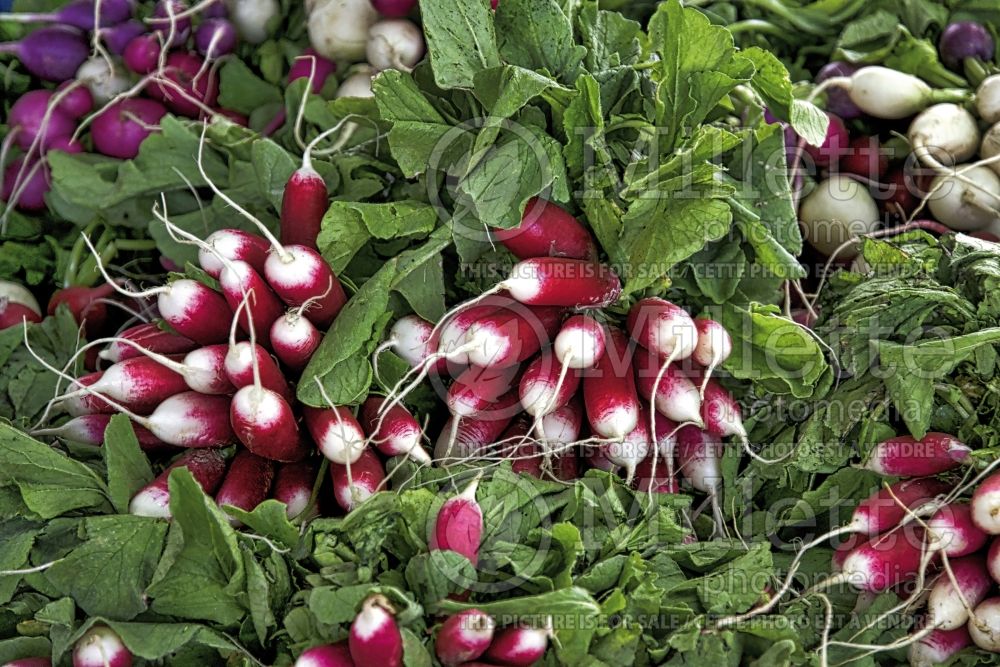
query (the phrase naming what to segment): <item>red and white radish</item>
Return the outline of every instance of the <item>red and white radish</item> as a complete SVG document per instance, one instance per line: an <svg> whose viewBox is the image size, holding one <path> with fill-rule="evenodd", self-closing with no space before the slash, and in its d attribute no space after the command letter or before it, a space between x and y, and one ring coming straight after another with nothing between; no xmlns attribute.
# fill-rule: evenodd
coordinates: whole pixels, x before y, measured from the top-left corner
<svg viewBox="0 0 1000 667"><path fill-rule="evenodd" d="M875 537L853 549L844 560L841 573L835 577L863 591L882 592L912 578L918 573L923 562L923 530L909 531L902 528Z"/></svg>
<svg viewBox="0 0 1000 667"><path fill-rule="evenodd" d="M169 466L149 484L139 491L130 501L129 510L132 515L171 519L169 487L168 482L170 473L177 468L187 468L206 494L213 494L226 473L226 461L221 452L215 449L196 449L186 452Z"/></svg>
<svg viewBox="0 0 1000 667"><path fill-rule="evenodd" d="M517 367L493 368L485 368L477 366L470 366L450 385L446 398L446 404L452 415L459 417L468 417L492 410L502 396L511 391L516 382Z"/></svg>
<svg viewBox="0 0 1000 667"><path fill-rule="evenodd" d="M700 426L704 425L702 401L697 387L681 369L674 365L661 365L660 360L649 351L640 349L636 354L636 383L639 395L652 402L659 413L678 423L688 422ZM706 390L706 399L715 395L714 390ZM655 398L653 392L655 384L656 389ZM716 428L716 435L721 433Z"/></svg>
<svg viewBox="0 0 1000 667"><path fill-rule="evenodd" d="M229 354L229 347L224 344L217 344L202 347L191 351L184 358L182 364L182 371L189 388L202 394L230 394L235 392L236 388L230 380L226 371L225 362Z"/></svg>
<svg viewBox="0 0 1000 667"><path fill-rule="evenodd" d="M855 532L868 535L875 535L893 529L906 517L909 512L917 509L950 490L950 486L942 481L931 478L916 479L899 481L876 491L857 505L848 524L834 533Z"/></svg>
<svg viewBox="0 0 1000 667"><path fill-rule="evenodd" d="M651 418L648 408L644 407L640 410L639 419L634 429L621 440L607 443L602 446L603 456L616 465L624 468L626 472L626 483L631 483L637 466L646 458L653 449L652 437L650 433Z"/></svg>
<svg viewBox="0 0 1000 667"><path fill-rule="evenodd" d="M102 375L87 387L77 390L77 394L84 392L91 393L96 392L117 402L124 403L136 411L144 413L152 410L172 396L189 390L184 377L173 369L148 356L140 356L116 363L105 370Z"/></svg>
<svg viewBox="0 0 1000 667"><path fill-rule="evenodd" d="M247 263L240 260L227 261L219 277L219 284L228 305L237 315L240 328L247 334L253 333L264 346L269 347L271 326L284 314L285 309L283 304L261 276ZM245 299L245 305L241 308Z"/></svg>
<svg viewBox="0 0 1000 667"><path fill-rule="evenodd" d="M964 626L969 618L969 611L977 606L988 594L993 584L981 555L974 555L963 558L950 559L947 566L951 573L944 571L931 588L927 601L927 624L941 630L952 630Z"/></svg>
<svg viewBox="0 0 1000 667"><path fill-rule="evenodd" d="M72 655L73 667L131 667L133 663L133 656L116 633L106 625L96 624L86 631L74 645Z"/></svg>
<svg viewBox="0 0 1000 667"><path fill-rule="evenodd" d="M313 169L307 152L303 159L303 165L290 176L284 188L281 213L281 243L286 244L296 244L315 248L322 220L329 205L329 196L326 184L321 175Z"/></svg>
<svg viewBox="0 0 1000 667"><path fill-rule="evenodd" d="M963 626L953 630L944 630L936 629L928 634L921 636L918 641L910 645L908 656L910 667L931 667L945 663L954 655L965 648L972 645L972 640L967 627Z"/></svg>
<svg viewBox="0 0 1000 667"><path fill-rule="evenodd" d="M979 551L987 543L988 535L973 523L971 505L963 503L951 503L942 507L926 522L928 534L928 548L932 550L941 550L951 558L959 558Z"/></svg>
<svg viewBox="0 0 1000 667"><path fill-rule="evenodd" d="M562 449L561 446L576 442L579 438L584 417L584 409L578 398L574 398L565 405L543 416L537 428L538 434L543 443L550 449Z"/></svg>
<svg viewBox="0 0 1000 667"><path fill-rule="evenodd" d="M164 330L155 321L134 326L118 334L118 338L125 339L150 352L163 355L171 355L187 353L198 347L194 341L170 331ZM114 341L98 354L100 358L114 363L135 357L142 356L142 352L133 345L119 341Z"/></svg>
<svg viewBox="0 0 1000 667"><path fill-rule="evenodd" d="M485 368L505 368L526 360L538 352L544 344L548 343L558 328L561 317L561 309L557 307L536 307L530 308L517 307L509 309L501 309L482 317L470 325L466 333L465 342L462 346L467 352L468 360L471 364Z"/></svg>
<svg viewBox="0 0 1000 667"><path fill-rule="evenodd" d="M334 644L322 645L305 650L294 663L293 667L356 667L346 640Z"/></svg>
<svg viewBox="0 0 1000 667"><path fill-rule="evenodd" d="M629 312L627 326L632 338L643 347L669 362L690 357L696 349L698 342L698 328L693 320L685 310L663 299L657 298L646 298L635 303Z"/></svg>
<svg viewBox="0 0 1000 667"><path fill-rule="evenodd" d="M1000 653L1000 597L991 597L983 601L975 607L973 614L968 623L969 633L975 645L984 650L993 653Z"/></svg>
<svg viewBox="0 0 1000 667"><path fill-rule="evenodd" d="M304 421L313 439L324 456L331 461L342 465L357 461L365 449L366 437L359 423L350 410L344 407L331 407L320 409L307 406L303 412Z"/></svg>
<svg viewBox="0 0 1000 667"><path fill-rule="evenodd" d="M233 397L230 407L230 419L235 436L252 452L262 457L283 462L292 462L301 460L308 455L309 450L300 430L291 404L277 392L255 383L240 388Z"/></svg>
<svg viewBox="0 0 1000 667"><path fill-rule="evenodd" d="M315 325L302 315L300 309L292 309L273 322L270 332L270 341L272 349L282 364L294 372L301 372L306 366L314 353L322 341L322 335Z"/></svg>
<svg viewBox="0 0 1000 667"><path fill-rule="evenodd" d="M371 448L365 448L356 461L344 465L333 463L329 466L332 480L335 500L342 509L349 512L380 490L385 478L385 470L384 465L376 453Z"/></svg>
<svg viewBox="0 0 1000 667"><path fill-rule="evenodd" d="M328 328L347 300L342 286L327 263L317 251L302 245L289 245L280 250L273 251L266 260L264 276L272 289L288 306L296 307L308 302L312 305L304 311L306 317L320 328Z"/></svg>
<svg viewBox="0 0 1000 667"><path fill-rule="evenodd" d="M588 230L566 211L554 203L535 197L527 202L520 224L510 229L503 230L499 229L493 230L493 236L520 260L548 256L592 260L597 256L596 246Z"/></svg>
<svg viewBox="0 0 1000 667"><path fill-rule="evenodd" d="M557 257L538 257L523 260L513 267L508 277L494 289L506 289L514 299L523 304L537 306L556 306L570 308L603 308L615 302L621 293L621 281L609 266L592 261Z"/></svg>
<svg viewBox="0 0 1000 667"><path fill-rule="evenodd" d="M627 338L620 330L612 329L608 332L604 354L599 359L593 369L585 374L583 380L583 394L587 418L592 430L600 437L619 440L623 439L636 428L640 415L640 406L632 364L632 353Z"/></svg>
<svg viewBox="0 0 1000 667"><path fill-rule="evenodd" d="M191 391L186 391L172 396L158 405L148 417L129 415L135 422L145 427L161 440L168 444L180 447L202 448L223 446L233 443L234 435L229 418L229 398L225 396L214 396L201 394Z"/></svg>
<svg viewBox="0 0 1000 667"><path fill-rule="evenodd" d="M247 450L240 450L230 463L222 483L215 497L218 506L229 505L249 513L267 498L275 473L275 465L273 461L258 456ZM233 525L239 525L239 521L231 518Z"/></svg>
<svg viewBox="0 0 1000 667"><path fill-rule="evenodd" d="M972 521L980 528L990 535L1000 535L1000 473L994 473L980 482L974 491L971 499Z"/></svg>
<svg viewBox="0 0 1000 667"><path fill-rule="evenodd" d="M362 608L352 623L348 640L351 655L356 664L384 667L401 667L403 663L403 643L402 636L395 618L395 610L384 596L378 594L369 597L362 604Z"/></svg>
<svg viewBox="0 0 1000 667"><path fill-rule="evenodd" d="M294 394L279 366L263 347L246 341L230 345L224 361L224 366L227 378L237 389L257 384L276 393L290 403L294 401Z"/></svg>
<svg viewBox="0 0 1000 667"><path fill-rule="evenodd" d="M411 314L398 319L390 329L389 334L384 345L392 350L411 367L416 367L423 363L426 358L435 351L436 343L431 338L435 326L416 315Z"/></svg>
<svg viewBox="0 0 1000 667"><path fill-rule="evenodd" d="M260 236L238 229L231 229L227 228L215 231L207 237L199 248L198 259L200 267L214 278L219 278L227 262L240 260L247 263L259 274L263 273L265 264L270 248L268 242Z"/></svg>
<svg viewBox="0 0 1000 667"><path fill-rule="evenodd" d="M492 294L472 304L461 304L453 313L445 315L437 327L432 327L425 340L431 345L434 340L435 328L437 335L437 353L445 355L447 360L460 364L469 363L468 350L465 344L469 329L482 318L498 312L511 310L516 302L505 294ZM409 339L401 336L401 340Z"/></svg>
<svg viewBox="0 0 1000 667"><path fill-rule="evenodd" d="M563 322L553 344L553 350L559 362L569 368L578 369L592 368L604 353L606 342L605 327L599 322L589 316L581 314L572 316Z"/></svg>
<svg viewBox="0 0 1000 667"><path fill-rule="evenodd" d="M33 294L26 288L15 282L4 280L0 280L0 300L5 300L9 303L13 303L22 305L36 314L41 317L42 312L39 303Z"/></svg>
<svg viewBox="0 0 1000 667"><path fill-rule="evenodd" d="M733 346L732 339L728 332L723 325L716 321L706 317L698 317L693 320L697 333L697 342L691 356L694 361L705 369L704 376L699 392L703 396L708 380L717 366L725 362L731 354Z"/></svg>
<svg viewBox="0 0 1000 667"><path fill-rule="evenodd" d="M15 326L19 326L26 321L29 323L38 323L42 321L42 317L38 313L27 306L0 298L0 330L8 329Z"/></svg>
<svg viewBox="0 0 1000 667"><path fill-rule="evenodd" d="M657 461L654 471L654 456L649 456L636 466L633 483L638 490L644 492L652 491L656 493L679 493L679 486L676 478L669 474L665 461L661 458Z"/></svg>
<svg viewBox="0 0 1000 667"><path fill-rule="evenodd" d="M551 619L548 619L548 627L541 629L525 626L512 626L499 631L484 656L488 660L513 667L529 667L541 659L548 647L549 640L552 634Z"/></svg>
<svg viewBox="0 0 1000 667"><path fill-rule="evenodd" d="M512 391L500 397L488 412L471 417L458 418L452 417L445 425L435 444L433 455L434 460L444 465L465 459L489 448L502 434L520 407L516 392Z"/></svg>
<svg viewBox="0 0 1000 667"><path fill-rule="evenodd" d="M567 368L561 369L555 357L548 351L544 351L527 366L521 375L518 392L521 404L526 412L533 417L539 418L565 405L576 393L580 383L579 371Z"/></svg>
<svg viewBox="0 0 1000 667"><path fill-rule="evenodd" d="M381 453L387 456L407 456L420 463L430 463L430 456L421 446L423 431L419 423L403 405L396 405L382 413L381 408L385 401L382 397L371 396L362 404L360 421L363 431L369 434L372 441Z"/></svg>
<svg viewBox="0 0 1000 667"><path fill-rule="evenodd" d="M475 566L478 562L480 544L484 528L482 511L475 497L478 486L478 478L470 483L461 493L446 500L439 510L432 525L429 546L430 550L452 551L464 556Z"/></svg>
<svg viewBox="0 0 1000 667"><path fill-rule="evenodd" d="M96 446L103 445L105 438L105 432L112 418L111 414L98 414L85 414L74 417L57 427L33 430L31 435L40 436L52 436ZM158 451L167 445L144 427L138 424L133 424L134 431L141 448L146 451Z"/></svg>
<svg viewBox="0 0 1000 667"><path fill-rule="evenodd" d="M278 469L272 493L272 498L286 504L286 513L289 519L293 519L302 515L309 505L313 487L316 481L317 471L313 463L309 461L298 462L281 464Z"/></svg>
<svg viewBox="0 0 1000 667"><path fill-rule="evenodd" d="M434 641L435 652L440 662L447 667L453 667L478 658L484 654L493 640L496 624L491 616L478 609L467 609L449 616L443 623Z"/></svg>
<svg viewBox="0 0 1000 667"><path fill-rule="evenodd" d="M694 426L685 426L678 431L675 454L680 472L695 490L705 493L714 498L722 481L720 464L723 451L723 444L718 438Z"/></svg>
<svg viewBox="0 0 1000 667"><path fill-rule="evenodd" d="M959 467L967 460L972 450L952 435L932 431L919 440L909 436L900 436L883 441L875 446L862 467L884 476L899 477L918 477L934 475Z"/></svg>

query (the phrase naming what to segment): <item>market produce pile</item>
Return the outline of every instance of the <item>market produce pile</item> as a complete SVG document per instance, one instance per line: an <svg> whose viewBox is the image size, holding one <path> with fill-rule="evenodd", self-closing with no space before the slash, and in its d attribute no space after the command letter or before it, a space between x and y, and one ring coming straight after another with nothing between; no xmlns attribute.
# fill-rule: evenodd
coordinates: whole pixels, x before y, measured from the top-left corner
<svg viewBox="0 0 1000 667"><path fill-rule="evenodd" d="M1000 664L1000 9L982 0L663 2L368 0L17 0L0 21L4 108L0 156L0 664L6 667L167 665L384 666Z"/></svg>

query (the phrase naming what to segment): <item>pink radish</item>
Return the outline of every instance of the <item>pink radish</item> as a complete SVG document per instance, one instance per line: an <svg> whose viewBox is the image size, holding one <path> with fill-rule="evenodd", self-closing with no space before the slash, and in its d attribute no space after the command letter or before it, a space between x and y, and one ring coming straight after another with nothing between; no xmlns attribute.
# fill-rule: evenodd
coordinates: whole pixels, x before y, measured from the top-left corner
<svg viewBox="0 0 1000 667"><path fill-rule="evenodd" d="M22 155L13 160L4 171L0 199L10 204L19 210L29 212L39 212L46 208L45 196L49 191L51 178L47 164L44 160L33 158L29 159Z"/></svg>
<svg viewBox="0 0 1000 667"><path fill-rule="evenodd" d="M1000 534L1000 473L995 473L980 482L973 493L971 501L972 515L973 522L980 528L990 535Z"/></svg>
<svg viewBox="0 0 1000 667"><path fill-rule="evenodd" d="M150 430L156 437L170 445L196 448L224 446L233 442L234 434L229 422L229 398L224 396L214 396L188 391L172 396L164 401L147 417L129 415L134 421Z"/></svg>
<svg viewBox="0 0 1000 667"><path fill-rule="evenodd" d="M199 118L205 108L215 107L219 92L218 77L213 68L203 68L204 62L200 56L190 52L176 51L168 55L165 66L145 92L149 96L162 102L175 114L190 118Z"/></svg>
<svg viewBox="0 0 1000 667"><path fill-rule="evenodd" d="M219 283L226 301L234 312L240 311L238 316L240 328L249 335L253 331L259 341L266 347L270 346L270 331L272 326L284 313L285 307L264 280L248 263L238 260L227 262L219 277ZM246 298L246 306L241 309L240 306Z"/></svg>
<svg viewBox="0 0 1000 667"><path fill-rule="evenodd" d="M236 437L252 452L264 458L285 462L299 461L308 455L309 449L300 431L291 405L279 393L262 386L251 384L240 388L233 397L230 408L230 418Z"/></svg>
<svg viewBox="0 0 1000 667"><path fill-rule="evenodd" d="M604 353L606 342L605 327L596 320L586 315L574 315L563 322L553 344L553 349L556 357L560 363L574 369L581 369L592 368Z"/></svg>
<svg viewBox="0 0 1000 667"><path fill-rule="evenodd" d="M80 377L73 380L69 391L59 402L62 408L72 417L90 414L112 414L116 412L116 408L103 399L100 395L93 392L84 391L84 387L91 387L103 377L104 371L98 371Z"/></svg>
<svg viewBox="0 0 1000 667"><path fill-rule="evenodd" d="M479 548L484 528L482 511L475 497L479 481L477 477L461 493L446 500L435 517L429 542L430 550L452 551L464 556L475 566L478 562Z"/></svg>
<svg viewBox="0 0 1000 667"><path fill-rule="evenodd" d="M295 662L293 667L356 667L346 640L334 644L322 645L311 648L303 652Z"/></svg>
<svg viewBox="0 0 1000 667"><path fill-rule="evenodd" d="M577 450L574 446L573 448L564 448L560 453L549 456L549 466L551 476L560 481L572 481L577 479L580 475L580 459Z"/></svg>
<svg viewBox="0 0 1000 667"><path fill-rule="evenodd" d="M53 93L48 90L31 90L20 96L11 106L6 123L12 128L12 138L18 147L25 151L33 150L46 151L56 139L66 138L72 135L75 128L74 118L59 106L49 109L52 103Z"/></svg>
<svg viewBox="0 0 1000 667"><path fill-rule="evenodd" d="M853 513L851 521L837 532L856 532L869 535L874 535L890 530L898 525L907 516L908 511L916 509L950 490L950 486L944 482L931 478L904 480L878 490L857 505Z"/></svg>
<svg viewBox="0 0 1000 667"><path fill-rule="evenodd" d="M30 658L24 658L13 660L4 664L3 667L53 667L50 658L46 657L32 657Z"/></svg>
<svg viewBox="0 0 1000 667"><path fill-rule="evenodd" d="M16 326L20 326L25 320L29 323L38 323L42 321L42 317L28 306L1 298L0 299L0 330L6 329Z"/></svg>
<svg viewBox="0 0 1000 667"><path fill-rule="evenodd" d="M436 341L432 340L434 325L413 314L398 319L391 328L384 346L391 349L411 367L416 367L423 363L426 358L435 351Z"/></svg>
<svg viewBox="0 0 1000 667"><path fill-rule="evenodd" d="M317 474L314 464L309 461L281 464L278 469L271 497L286 505L286 513L289 519L295 518L302 514L309 505Z"/></svg>
<svg viewBox="0 0 1000 667"><path fill-rule="evenodd" d="M469 363L482 367L505 368L526 360L538 352L544 344L548 343L558 328L562 309L554 307L500 309L475 321L467 331L463 348L467 350Z"/></svg>
<svg viewBox="0 0 1000 667"><path fill-rule="evenodd" d="M453 417L446 423L435 444L433 455L435 461L441 462L445 465L456 460L461 460L487 448L499 438L515 415L519 405L516 392L509 392L498 399L489 412L472 417L460 418L456 427L455 422L457 418Z"/></svg>
<svg viewBox="0 0 1000 667"><path fill-rule="evenodd" d="M502 396L511 390L516 381L517 367L493 368L485 368L477 366L471 366L454 381L447 393L446 403L451 414L458 417L468 417L492 410Z"/></svg>
<svg viewBox="0 0 1000 667"><path fill-rule="evenodd" d="M884 476L899 477L918 477L938 474L961 466L968 458L972 450L953 436L943 433L931 432L919 440L909 436L900 436L878 443L870 453L863 467Z"/></svg>
<svg viewBox="0 0 1000 667"><path fill-rule="evenodd" d="M255 369L259 380L260 386L276 393L290 403L294 403L294 395L280 368L263 347L246 341L242 341L230 346L225 358L224 366L227 377L234 387L241 388L255 384Z"/></svg>
<svg viewBox="0 0 1000 667"><path fill-rule="evenodd" d="M701 410L701 414L706 430L721 437L736 436L746 443L747 433L742 421L740 406L726 389L713 380L709 380L703 384L703 398Z"/></svg>
<svg viewBox="0 0 1000 667"><path fill-rule="evenodd" d="M964 626L969 617L967 608L975 608L988 594L994 584L987 571L985 561L980 554L948 561L951 574L946 571L941 574L931 589L927 602L927 623L941 630L952 630Z"/></svg>
<svg viewBox="0 0 1000 667"><path fill-rule="evenodd" d="M718 438L694 426L685 426L677 432L676 457L680 471L693 488L714 497L722 481L720 462L723 451L723 444Z"/></svg>
<svg viewBox="0 0 1000 667"><path fill-rule="evenodd" d="M521 404L527 413L533 417L542 417L565 405L578 390L580 382L579 372L574 369L561 370L555 357L547 351L543 351L536 359L529 364L522 374L519 385L519 396Z"/></svg>
<svg viewBox="0 0 1000 667"><path fill-rule="evenodd" d="M327 263L317 251L302 245L289 245L279 249L272 250L265 263L264 276L272 289L288 306L300 306L308 301L313 305L305 311L306 317L321 329L328 328L347 300L342 286Z"/></svg>
<svg viewBox="0 0 1000 667"><path fill-rule="evenodd" d="M611 329L607 337L605 352L599 359L593 369L583 376L583 394L587 417L592 430L600 437L621 440L635 429L638 423L640 408L632 366L632 354L626 337L620 330Z"/></svg>
<svg viewBox="0 0 1000 667"><path fill-rule="evenodd" d="M57 427L35 430L31 433L37 436L41 435L54 436L100 447L104 442L106 429L112 418L112 414L83 414L75 417ZM156 451L162 449L167 446L147 429L137 424L132 425L141 448L146 451Z"/></svg>
<svg viewBox="0 0 1000 667"><path fill-rule="evenodd" d="M834 552L831 561L831 572L838 573L843 571L843 563L854 548L866 541L866 537L860 533L853 533L845 539L834 546Z"/></svg>
<svg viewBox="0 0 1000 667"><path fill-rule="evenodd" d="M191 351L184 358L182 364L182 373L190 389L205 394L230 394L235 392L236 388L229 379L225 366L225 361L229 353L229 347L224 344L217 344L202 347Z"/></svg>
<svg viewBox="0 0 1000 667"><path fill-rule="evenodd" d="M133 663L133 656L125 646L118 635L110 627L98 624L93 626L78 639L73 648L72 659L73 667L131 667Z"/></svg>
<svg viewBox="0 0 1000 667"><path fill-rule="evenodd" d="M636 351L636 382L639 394L646 399L652 401L659 413L678 423L687 422L700 426L705 424L702 417L702 404L697 387L680 368L672 364L663 366L657 358L647 350L641 349ZM653 395L654 384L657 388L655 399Z"/></svg>
<svg viewBox="0 0 1000 667"><path fill-rule="evenodd" d="M551 619L548 619L549 626L544 629L539 629L526 626L514 626L500 630L485 654L485 659L504 665L515 667L529 667L541 659L547 649L552 632L551 625Z"/></svg>
<svg viewBox="0 0 1000 667"><path fill-rule="evenodd" d="M284 315L275 320L271 327L270 334L270 343L275 354L284 366L296 373L300 373L306 366L322 340L322 335L316 327L297 308L289 311Z"/></svg>
<svg viewBox="0 0 1000 667"><path fill-rule="evenodd" d="M525 474L540 479L542 478L545 464L544 450L539 445L526 441L516 447L510 452L511 468L515 474ZM515 433L508 429L503 439L522 440L527 433L527 423L519 433Z"/></svg>
<svg viewBox="0 0 1000 667"><path fill-rule="evenodd" d="M995 582L1000 583L1000 540L994 538L990 544L987 554L987 567L990 574Z"/></svg>
<svg viewBox="0 0 1000 667"><path fill-rule="evenodd" d="M973 642L981 649L994 653L1000 652L1000 597L992 597L983 601L974 608L974 613L967 626Z"/></svg>
<svg viewBox="0 0 1000 667"><path fill-rule="evenodd" d="M696 317L693 321L697 331L697 342L691 358L705 369L704 378L700 390L704 394L705 385L715 369L717 367L728 359L732 352L733 345L731 337L726 329L718 322L706 317Z"/></svg>
<svg viewBox="0 0 1000 667"><path fill-rule="evenodd" d="M383 464L376 453L369 448L365 448L357 460L352 463L344 465L334 463L330 465L330 470L334 492L334 497L338 505L347 512L351 511L358 505L379 491L385 479L385 469Z"/></svg>
<svg viewBox="0 0 1000 667"><path fill-rule="evenodd" d="M627 326L632 338L641 346L652 352L663 360L665 364L690 357L695 351L698 340L698 329L694 321L685 310L663 299L657 298L647 298L639 301L629 310Z"/></svg>
<svg viewBox="0 0 1000 667"><path fill-rule="evenodd" d="M602 308L615 302L621 294L621 281L610 267L593 261L553 257L540 257L523 260L513 267L509 276L498 285L496 289L506 289L515 300L525 305L582 308Z"/></svg>
<svg viewBox="0 0 1000 667"><path fill-rule="evenodd" d="M324 179L311 165L308 152L304 155L302 166L289 177L284 189L281 211L281 243L286 244L294 244L315 248L322 220L329 205L329 193Z"/></svg>
<svg viewBox="0 0 1000 667"><path fill-rule="evenodd" d="M342 465L357 461L365 449L366 437L359 423L350 410L344 407L318 408L306 407L303 412L305 423L313 439L324 456L331 461Z"/></svg>
<svg viewBox="0 0 1000 667"><path fill-rule="evenodd" d="M506 230L494 229L493 236L520 260L549 256L582 259L595 259L597 254L596 246L590 234L574 217L554 203L536 197L527 201L520 225Z"/></svg>
<svg viewBox="0 0 1000 667"><path fill-rule="evenodd" d="M107 316L106 300L114 292L115 288L112 284L105 284L94 287L75 286L56 290L50 298L47 308L48 315L53 315L61 304L66 304L78 324L85 324L88 336L93 337L102 330Z"/></svg>
<svg viewBox="0 0 1000 667"><path fill-rule="evenodd" d="M155 353L165 355L181 354L189 352L198 346L195 342L177 334L160 328L156 322L138 324L120 333L118 337L134 342L142 348ZM131 345L115 341L99 353L100 358L113 362L118 362L130 358L141 356L142 352Z"/></svg>
<svg viewBox="0 0 1000 667"><path fill-rule="evenodd" d="M356 664L384 667L401 667L403 663L403 645L402 636L395 618L395 611L386 598L381 595L372 595L362 603L362 608L352 623L348 640L351 655Z"/></svg>
<svg viewBox="0 0 1000 667"><path fill-rule="evenodd" d="M951 558L963 557L978 551L987 543L988 535L972 522L972 513L970 505L963 503L952 503L941 508L927 521L928 537L928 548L942 551Z"/></svg>
<svg viewBox="0 0 1000 667"><path fill-rule="evenodd" d="M216 502L219 506L228 505L249 512L267 499L275 473L275 465L273 461L258 456L247 450L242 450L237 453L234 459L230 462L228 470L215 497ZM235 526L240 524L236 519L230 519Z"/></svg>
<svg viewBox="0 0 1000 667"><path fill-rule="evenodd" d="M495 630L495 622L491 616L478 609L467 609L449 616L442 625L435 639L435 652L440 662L447 667L452 667L479 658L489 647L493 639Z"/></svg>
<svg viewBox="0 0 1000 667"><path fill-rule="evenodd" d="M583 450L588 464L595 469L607 472L617 472L618 466L606 458L602 450L598 448L585 448Z"/></svg>
<svg viewBox="0 0 1000 667"><path fill-rule="evenodd" d="M464 304L453 313L444 317L439 325L437 340L437 353L447 354L447 360L460 364L469 363L468 351L465 346L468 332L471 326L481 319L500 310L510 310L516 302L505 294L492 294L470 305ZM432 341L433 328L428 334L427 341Z"/></svg>
<svg viewBox="0 0 1000 667"><path fill-rule="evenodd" d="M936 629L910 645L908 656L910 667L933 667L937 665L946 663L954 655L965 648L972 645L972 640L967 626L963 626L953 630L944 630Z"/></svg>
<svg viewBox="0 0 1000 667"><path fill-rule="evenodd" d="M389 456L408 456L419 463L430 463L430 456L421 446L423 431L420 425L404 406L398 405L393 406L380 417L381 408L386 400L382 398L373 396L368 398L362 406L360 423L365 433L369 433L372 441L382 454Z"/></svg>
<svg viewBox="0 0 1000 667"><path fill-rule="evenodd" d="M636 466L635 474L633 482L638 490L644 492L653 491L657 493L679 493L679 488L676 478L669 476L663 458L657 461L655 474L653 468L653 457L649 456Z"/></svg>
<svg viewBox="0 0 1000 667"><path fill-rule="evenodd" d="M200 267L214 278L219 278L227 261L244 261L259 274L263 273L265 263L270 247L265 239L257 235L238 229L227 228L215 231L204 240L205 246L199 249L198 258Z"/></svg>
<svg viewBox="0 0 1000 667"><path fill-rule="evenodd" d="M557 448L561 445L565 445L577 441L580 435L584 416L584 411L579 399L574 398L565 405L546 415L542 419L538 428L540 438L551 448Z"/></svg>
<svg viewBox="0 0 1000 667"><path fill-rule="evenodd" d="M188 387L183 376L156 360L145 356L140 356L116 363L106 369L101 377L89 385L89 389L81 389L76 391L97 392L117 402L125 403L140 412L151 410L173 395L186 391Z"/></svg>
<svg viewBox="0 0 1000 667"><path fill-rule="evenodd" d="M637 425L623 440L604 444L602 450L605 457L613 463L624 468L626 472L626 483L631 483L637 466L648 456L653 447L649 430L650 417L648 408L642 407Z"/></svg>
<svg viewBox="0 0 1000 667"><path fill-rule="evenodd" d="M157 131L159 122L168 111L161 103L151 99L129 98L115 102L108 106L95 117L91 127L91 136L96 150L103 155L125 159L132 159L138 155L141 145L148 136Z"/></svg>
<svg viewBox="0 0 1000 667"><path fill-rule="evenodd" d="M130 502L129 511L134 515L170 519L171 515L169 504L170 499L168 483L169 475L173 469L182 467L188 469L206 494L213 494L226 473L226 460L219 450L211 449L198 449L186 452L169 466L155 479L135 495Z"/></svg>
<svg viewBox="0 0 1000 667"><path fill-rule="evenodd" d="M881 592L910 579L917 574L921 566L923 549L923 532L921 528L914 531L897 530L877 536L854 548L844 560L842 572L835 577L863 591Z"/></svg>

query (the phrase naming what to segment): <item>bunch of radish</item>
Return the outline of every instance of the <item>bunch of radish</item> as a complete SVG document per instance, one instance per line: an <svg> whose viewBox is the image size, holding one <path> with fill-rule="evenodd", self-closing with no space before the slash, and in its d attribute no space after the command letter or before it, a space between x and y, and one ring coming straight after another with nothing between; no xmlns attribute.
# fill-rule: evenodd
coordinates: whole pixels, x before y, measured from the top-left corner
<svg viewBox="0 0 1000 667"><path fill-rule="evenodd" d="M789 156L799 177L803 172L818 179L800 203L799 216L807 242L824 256L850 261L858 253L856 238L899 223L910 223L907 229L919 227L935 233L961 230L996 242L1000 236L1000 76L986 77L974 92L957 89L934 89L915 76L881 66L859 66L837 61L824 66L816 78L818 92L824 92L829 125L825 139L817 146L809 145L787 129ZM939 52L946 65L961 72L966 59L993 60L994 39L982 25L966 21L949 25L940 37ZM890 154L893 136L906 135L908 146L905 152Z"/></svg>
<svg viewBox="0 0 1000 667"><path fill-rule="evenodd" d="M418 25L405 17L412 13L417 4L415 0L307 0L308 29L311 46L322 56L336 62L356 63L365 60L377 71L391 69L411 70L423 57L425 50L422 32Z"/></svg>

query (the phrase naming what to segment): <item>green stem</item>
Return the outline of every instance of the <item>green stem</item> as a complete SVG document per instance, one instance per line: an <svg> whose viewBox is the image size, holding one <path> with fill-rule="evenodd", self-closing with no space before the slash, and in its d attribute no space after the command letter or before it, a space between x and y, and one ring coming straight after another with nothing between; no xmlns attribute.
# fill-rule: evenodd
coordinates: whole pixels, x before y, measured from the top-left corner
<svg viewBox="0 0 1000 667"><path fill-rule="evenodd" d="M950 102L959 104L963 104L969 102L973 96L972 92L966 89L958 88L943 88L931 90L930 101L934 103Z"/></svg>
<svg viewBox="0 0 1000 667"><path fill-rule="evenodd" d="M748 19L725 26L731 33L736 34L747 32L751 32L769 34L782 38L787 42L792 35L789 31L768 21L757 19Z"/></svg>
<svg viewBox="0 0 1000 667"><path fill-rule="evenodd" d="M72 247L64 276L63 285L64 288L69 287L75 284L75 278L84 250L85 246L83 238L88 237L92 234L100 223L98 220L93 220L81 233Z"/></svg>

